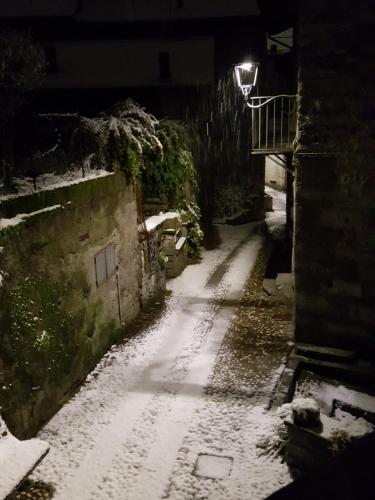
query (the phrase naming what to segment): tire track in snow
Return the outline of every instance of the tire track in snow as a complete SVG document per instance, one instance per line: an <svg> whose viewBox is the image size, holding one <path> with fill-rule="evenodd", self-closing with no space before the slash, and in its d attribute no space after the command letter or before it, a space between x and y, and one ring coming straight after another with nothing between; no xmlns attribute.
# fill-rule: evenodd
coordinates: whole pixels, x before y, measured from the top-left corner
<svg viewBox="0 0 375 500"><path fill-rule="evenodd" d="M190 421L195 409L201 402L200 398L209 379L214 366L217 354L229 325L235 306L223 307L222 302L228 299L233 303L238 300L243 286L255 261L250 258L256 255L260 247L260 239L246 243L238 253L239 257L238 261L234 260L221 281L222 291L215 301L219 308L216 312L204 344L192 361L187 374L180 389L178 396L173 402L170 413L158 423L158 437L143 466L142 480L137 482L135 488L130 490L123 498L129 500L141 500L162 498L169 481L171 472L183 440L189 428ZM248 272L244 272L241 266L244 260L247 256ZM225 278L232 280L233 283L225 282Z"/></svg>
<svg viewBox="0 0 375 500"><path fill-rule="evenodd" d="M137 477L137 471L130 467L131 474L126 474L125 463L131 464L135 461L139 462L147 453L144 448L149 449L152 445L152 437L147 440L144 436L136 454L131 447L127 436L132 435L133 428L142 427L143 422L147 421L158 428L154 420L149 414L165 415L168 407L179 392L180 384L188 372L189 365L204 341L213 324L213 320L221 300L226 296L226 288L222 287L201 313L192 317L189 311L189 303L184 306L184 311L180 320L184 324L183 335L176 336L177 325L173 324L169 334L174 335L174 340L161 348L150 365L143 372L141 378L131 390L105 429L104 433L98 437L90 450L68 480L68 485L56 494L56 499L77 498L97 498L98 486L105 498L112 498L112 490L117 490L119 484L123 483L121 477L126 477L125 485L127 490ZM106 479L113 474L115 461L122 463L124 467L118 475L115 483ZM137 498L131 496L122 498ZM204 388L200 387L199 392Z"/></svg>
<svg viewBox="0 0 375 500"><path fill-rule="evenodd" d="M139 370L132 380L134 385L125 384L123 401L112 406L112 415L105 411L102 424L96 428L97 436L89 436L91 428L85 429L89 444L85 443L69 470L55 471L58 480L56 498L88 499L93 498L121 498L125 499L146 498L141 485L154 484L160 475L167 479L190 415L203 388L221 342L219 337L213 338L204 348L210 345L211 357L208 364L209 352L204 353L205 366L198 383L194 382L201 368L199 352L212 328L215 317L223 301L233 295L230 288L222 287L215 290L207 285L198 297L172 299L166 325L161 321L161 326L166 330L154 356L146 355L144 361L148 362L147 367ZM242 254L241 245L253 255L255 246L260 247L260 238L255 236L250 245L247 235L231 253ZM173 445L164 449L171 426L175 424ZM244 284L248 273L242 268L236 271ZM235 272L230 278L238 289L238 277ZM155 468L156 460L161 464ZM226 318L225 326L230 321ZM220 324L216 321L215 328Z"/></svg>

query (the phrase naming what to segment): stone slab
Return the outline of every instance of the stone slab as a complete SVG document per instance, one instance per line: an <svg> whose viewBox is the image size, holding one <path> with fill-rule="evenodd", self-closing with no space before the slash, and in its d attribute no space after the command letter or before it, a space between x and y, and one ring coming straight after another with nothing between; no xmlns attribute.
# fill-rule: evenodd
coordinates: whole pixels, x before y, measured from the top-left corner
<svg viewBox="0 0 375 500"><path fill-rule="evenodd" d="M195 476L204 478L213 479L222 479L230 475L232 467L233 461L232 457L207 454L198 454L198 459L197 459L193 473Z"/></svg>
<svg viewBox="0 0 375 500"><path fill-rule="evenodd" d="M47 453L49 449L49 445L44 441L37 439L32 439L24 441L20 441L10 434L5 437L0 439L0 500L6 499L12 492L36 466Z"/></svg>
<svg viewBox="0 0 375 500"><path fill-rule="evenodd" d="M317 354L320 356L328 358L336 358L347 361L350 360L354 360L356 356L355 352L353 351L330 347L306 343L296 343L295 346L298 351L305 353L313 354Z"/></svg>

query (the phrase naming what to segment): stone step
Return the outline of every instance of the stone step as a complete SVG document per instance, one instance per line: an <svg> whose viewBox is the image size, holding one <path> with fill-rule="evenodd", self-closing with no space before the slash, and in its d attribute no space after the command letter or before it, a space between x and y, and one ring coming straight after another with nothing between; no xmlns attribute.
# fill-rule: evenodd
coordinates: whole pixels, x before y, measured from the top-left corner
<svg viewBox="0 0 375 500"><path fill-rule="evenodd" d="M297 351L306 354L315 354L322 358L343 360L346 361L354 361L356 357L356 353L353 351L330 347L306 343L296 343L295 347Z"/></svg>
<svg viewBox="0 0 375 500"><path fill-rule="evenodd" d="M358 384L360 387L373 389L375 385L375 368L373 364L362 360L349 360L345 363L343 359L337 360L319 359L305 355L298 354L295 350L290 358L293 360L299 361L299 367L306 369L311 369L311 371L327 376L334 379L346 381L352 384Z"/></svg>

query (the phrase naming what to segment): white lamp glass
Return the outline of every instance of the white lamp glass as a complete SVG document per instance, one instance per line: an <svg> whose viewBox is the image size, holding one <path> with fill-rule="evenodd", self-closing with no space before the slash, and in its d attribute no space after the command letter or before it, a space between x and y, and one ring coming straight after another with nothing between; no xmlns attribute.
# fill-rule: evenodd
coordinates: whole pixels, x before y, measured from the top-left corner
<svg viewBox="0 0 375 500"><path fill-rule="evenodd" d="M245 62L235 66L235 73L237 84L241 90L246 100L247 99L252 89L256 84L257 80L259 63Z"/></svg>

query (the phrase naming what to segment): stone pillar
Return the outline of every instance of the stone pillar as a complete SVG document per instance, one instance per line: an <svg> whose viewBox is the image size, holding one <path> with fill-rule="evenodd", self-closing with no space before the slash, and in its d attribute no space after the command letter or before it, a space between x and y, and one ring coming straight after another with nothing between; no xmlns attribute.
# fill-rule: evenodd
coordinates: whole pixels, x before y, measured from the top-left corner
<svg viewBox="0 0 375 500"><path fill-rule="evenodd" d="M286 156L286 217L286 228L288 237L288 241L291 242L293 237L293 216L294 194L294 179L292 161L292 155L288 153Z"/></svg>

